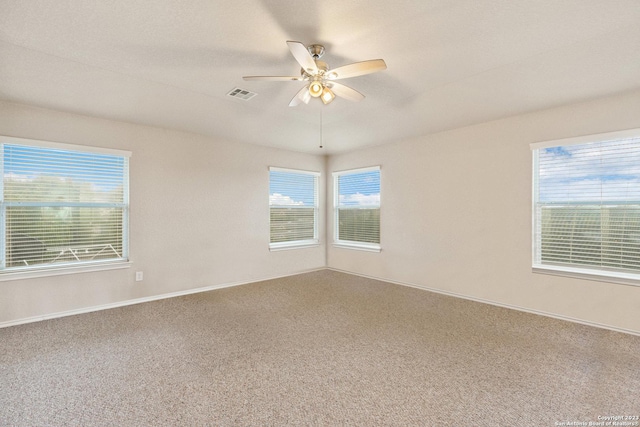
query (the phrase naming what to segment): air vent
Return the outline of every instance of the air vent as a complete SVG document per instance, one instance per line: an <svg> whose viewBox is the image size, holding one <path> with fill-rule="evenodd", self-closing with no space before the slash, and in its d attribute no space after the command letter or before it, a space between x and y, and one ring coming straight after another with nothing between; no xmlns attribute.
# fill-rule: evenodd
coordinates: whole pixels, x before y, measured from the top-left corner
<svg viewBox="0 0 640 427"><path fill-rule="evenodd" d="M234 98L239 99L245 100L245 101L249 100L258 94L253 92L238 88L234 88L234 89L230 91L227 95Z"/></svg>

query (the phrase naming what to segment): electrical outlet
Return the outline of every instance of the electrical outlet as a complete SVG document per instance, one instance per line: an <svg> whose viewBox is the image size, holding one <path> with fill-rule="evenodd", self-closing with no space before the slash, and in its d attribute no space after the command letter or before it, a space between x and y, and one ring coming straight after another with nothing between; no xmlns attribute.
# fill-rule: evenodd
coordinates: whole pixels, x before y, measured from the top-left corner
<svg viewBox="0 0 640 427"><path fill-rule="evenodd" d="M141 271L137 271L135 274L135 280L138 281L142 281L143 279L143 272Z"/></svg>

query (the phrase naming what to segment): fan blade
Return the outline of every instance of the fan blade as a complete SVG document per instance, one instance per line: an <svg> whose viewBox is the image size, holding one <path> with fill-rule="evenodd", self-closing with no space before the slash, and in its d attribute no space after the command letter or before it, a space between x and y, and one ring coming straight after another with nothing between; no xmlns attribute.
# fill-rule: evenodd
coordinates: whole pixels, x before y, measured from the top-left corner
<svg viewBox="0 0 640 427"><path fill-rule="evenodd" d="M311 96L308 89L310 85L306 85L297 93L291 101L289 105L291 108L300 104L300 102L304 102L307 105L310 100Z"/></svg>
<svg viewBox="0 0 640 427"><path fill-rule="evenodd" d="M386 63L381 59L376 59L374 60L369 60L350 64L333 69L326 72L326 77L331 80L347 78L368 74L387 69Z"/></svg>
<svg viewBox="0 0 640 427"><path fill-rule="evenodd" d="M272 81L296 81L303 80L301 76L249 76L245 76L244 75L243 80L249 81L251 80Z"/></svg>
<svg viewBox="0 0 640 427"><path fill-rule="evenodd" d="M346 99L352 101L360 101L366 97L356 90L344 85L335 82L331 82L326 84L335 95Z"/></svg>
<svg viewBox="0 0 640 427"><path fill-rule="evenodd" d="M312 75L316 75L318 73L318 69L315 61L307 49L305 45L300 42L294 41L286 41L292 54L296 60L301 66L303 70Z"/></svg>

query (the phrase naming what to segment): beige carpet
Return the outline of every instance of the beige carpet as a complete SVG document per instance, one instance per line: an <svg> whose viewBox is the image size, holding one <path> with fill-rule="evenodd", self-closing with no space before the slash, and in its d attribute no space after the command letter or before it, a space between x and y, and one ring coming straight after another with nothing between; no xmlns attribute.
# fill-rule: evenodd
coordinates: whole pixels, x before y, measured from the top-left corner
<svg viewBox="0 0 640 427"><path fill-rule="evenodd" d="M598 417L640 415L640 337L622 334L476 303L327 270L291 277L122 308L0 329L0 426L205 426L283 425L504 426L554 426L569 422L599 422Z"/></svg>

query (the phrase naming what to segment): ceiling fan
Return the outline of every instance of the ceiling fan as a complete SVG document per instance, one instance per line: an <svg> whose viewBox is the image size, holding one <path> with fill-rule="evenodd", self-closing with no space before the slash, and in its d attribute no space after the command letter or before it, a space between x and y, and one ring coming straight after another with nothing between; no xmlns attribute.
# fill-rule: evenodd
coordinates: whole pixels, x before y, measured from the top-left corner
<svg viewBox="0 0 640 427"><path fill-rule="evenodd" d="M286 81L304 81L308 82L292 99L288 106L297 106L302 102L307 104L312 97L320 98L325 105L331 103L336 96L352 101L359 101L364 99L364 95L352 88L336 82L335 80L365 75L386 69L386 63L381 59L368 60L345 65L331 70L326 63L320 60L325 51L324 46L317 44L306 46L302 43L297 41L286 41L292 54L301 67L300 76L244 76L243 80Z"/></svg>

